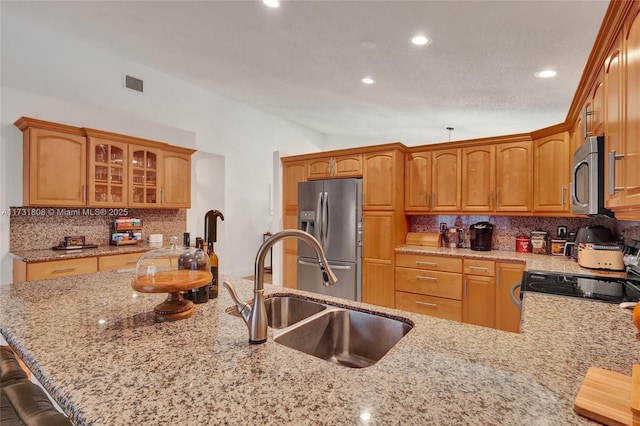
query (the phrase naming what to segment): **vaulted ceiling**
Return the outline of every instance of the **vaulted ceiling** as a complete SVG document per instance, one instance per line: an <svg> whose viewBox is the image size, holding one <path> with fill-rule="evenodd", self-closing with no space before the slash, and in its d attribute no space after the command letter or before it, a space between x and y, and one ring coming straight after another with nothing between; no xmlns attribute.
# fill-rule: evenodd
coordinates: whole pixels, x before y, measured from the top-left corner
<svg viewBox="0 0 640 426"><path fill-rule="evenodd" d="M402 1L282 0L280 8L268 8L260 1L10 1L2 0L2 10L79 37L92 44L326 134L402 142L414 145L532 131L564 121L607 7L607 1ZM433 40L426 46L411 45L410 38L420 32ZM534 72L548 68L558 71L556 78L536 79ZM359 80L368 75L376 82L367 86Z"/></svg>

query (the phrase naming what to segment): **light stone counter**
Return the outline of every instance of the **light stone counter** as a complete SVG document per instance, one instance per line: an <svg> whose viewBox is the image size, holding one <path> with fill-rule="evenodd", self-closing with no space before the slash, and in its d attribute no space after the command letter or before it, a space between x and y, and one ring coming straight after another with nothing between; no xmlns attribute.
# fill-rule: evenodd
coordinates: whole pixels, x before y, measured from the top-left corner
<svg viewBox="0 0 640 426"><path fill-rule="evenodd" d="M630 375L633 363L640 363L640 346L630 312L613 305L529 293L525 295L521 335L404 312L342 301L355 306L408 318L415 326L378 364L358 370L335 365L275 343L271 329L265 345L249 345L246 326L240 319L224 312L233 302L222 288L218 299L196 306L194 317L171 323L154 323L152 308L165 296L135 293L130 286L132 273L102 272L98 273L0 286L0 331L75 423L98 425L212 425L216 424L323 425L367 424L384 425L467 424L482 425L574 425L588 422L572 411L573 400L589 366L598 366ZM252 297L252 281L230 279L244 300ZM267 285L267 293L295 291Z"/></svg>
<svg viewBox="0 0 640 426"><path fill-rule="evenodd" d="M469 258L513 262L520 262L525 263L527 270L543 271L584 275L595 275L613 277L626 277L626 272L609 271L589 269L579 266L577 262L570 257L527 253L521 253L513 251L503 251L499 250L483 251L475 251L468 249L455 249L440 247L432 247L405 245L396 248L395 252L409 254L434 254L442 256L462 257Z"/></svg>
<svg viewBox="0 0 640 426"><path fill-rule="evenodd" d="M141 244L121 245L120 246L112 245L100 245L96 248L91 248L75 250L57 250L51 249L29 250L11 251L11 256L16 259L23 262L40 262L66 259L123 254L150 251L148 250L163 248L161 247L152 247L145 243Z"/></svg>

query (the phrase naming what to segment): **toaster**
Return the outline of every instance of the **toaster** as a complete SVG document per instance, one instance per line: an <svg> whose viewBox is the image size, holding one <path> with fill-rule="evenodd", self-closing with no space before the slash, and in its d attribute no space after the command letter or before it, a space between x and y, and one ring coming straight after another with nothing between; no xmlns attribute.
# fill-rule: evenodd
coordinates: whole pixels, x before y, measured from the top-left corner
<svg viewBox="0 0 640 426"><path fill-rule="evenodd" d="M625 266L623 260L623 252L617 244L613 243L608 244L580 243L578 249L578 264L582 267L590 269L596 269L616 271L625 271Z"/></svg>

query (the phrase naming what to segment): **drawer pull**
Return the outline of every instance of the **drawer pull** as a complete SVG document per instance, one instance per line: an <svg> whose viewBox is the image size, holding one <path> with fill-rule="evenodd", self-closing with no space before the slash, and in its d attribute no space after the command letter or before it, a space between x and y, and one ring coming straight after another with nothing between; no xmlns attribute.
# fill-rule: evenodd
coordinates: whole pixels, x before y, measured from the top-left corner
<svg viewBox="0 0 640 426"><path fill-rule="evenodd" d="M436 307L439 305L432 303L425 302L419 301L415 301L416 304L422 305L430 307Z"/></svg>
<svg viewBox="0 0 640 426"><path fill-rule="evenodd" d="M470 266L468 267L470 268L468 269L473 270L487 271L490 269L486 267Z"/></svg>
<svg viewBox="0 0 640 426"><path fill-rule="evenodd" d="M52 272L54 273L65 272L72 271L77 269L78 268L74 266L72 267L58 268L53 270Z"/></svg>
<svg viewBox="0 0 640 426"><path fill-rule="evenodd" d="M130 260L125 263L127 264L137 264L137 260Z"/></svg>
<svg viewBox="0 0 640 426"><path fill-rule="evenodd" d="M417 275L415 279L422 280L437 281L437 278L433 277L425 276L421 276Z"/></svg>
<svg viewBox="0 0 640 426"><path fill-rule="evenodd" d="M435 267L439 264L437 262L419 261L414 262L418 265L433 266Z"/></svg>

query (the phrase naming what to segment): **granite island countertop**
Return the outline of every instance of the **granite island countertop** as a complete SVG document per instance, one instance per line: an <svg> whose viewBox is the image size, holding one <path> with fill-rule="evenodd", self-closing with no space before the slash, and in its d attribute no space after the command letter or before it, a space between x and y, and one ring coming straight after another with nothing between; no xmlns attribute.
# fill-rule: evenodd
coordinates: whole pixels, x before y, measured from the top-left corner
<svg viewBox="0 0 640 426"><path fill-rule="evenodd" d="M406 318L415 324L412 330L375 365L361 369L351 369L326 362L274 342L272 329L264 345L249 345L246 327L242 320L224 312L233 302L223 288L218 298L195 307L194 317L171 323L155 323L152 307L164 299L164 295L135 293L131 288L132 273L101 272L0 286L0 332L75 423L96 425L287 424L429 424L572 425L590 422L572 412L573 401L589 366L598 366L630 375L634 363L640 363L640 344L629 312L615 305L530 293L524 295L521 334L517 334L266 285L266 293L295 293ZM251 299L253 282L223 276L233 284L242 299Z"/></svg>

